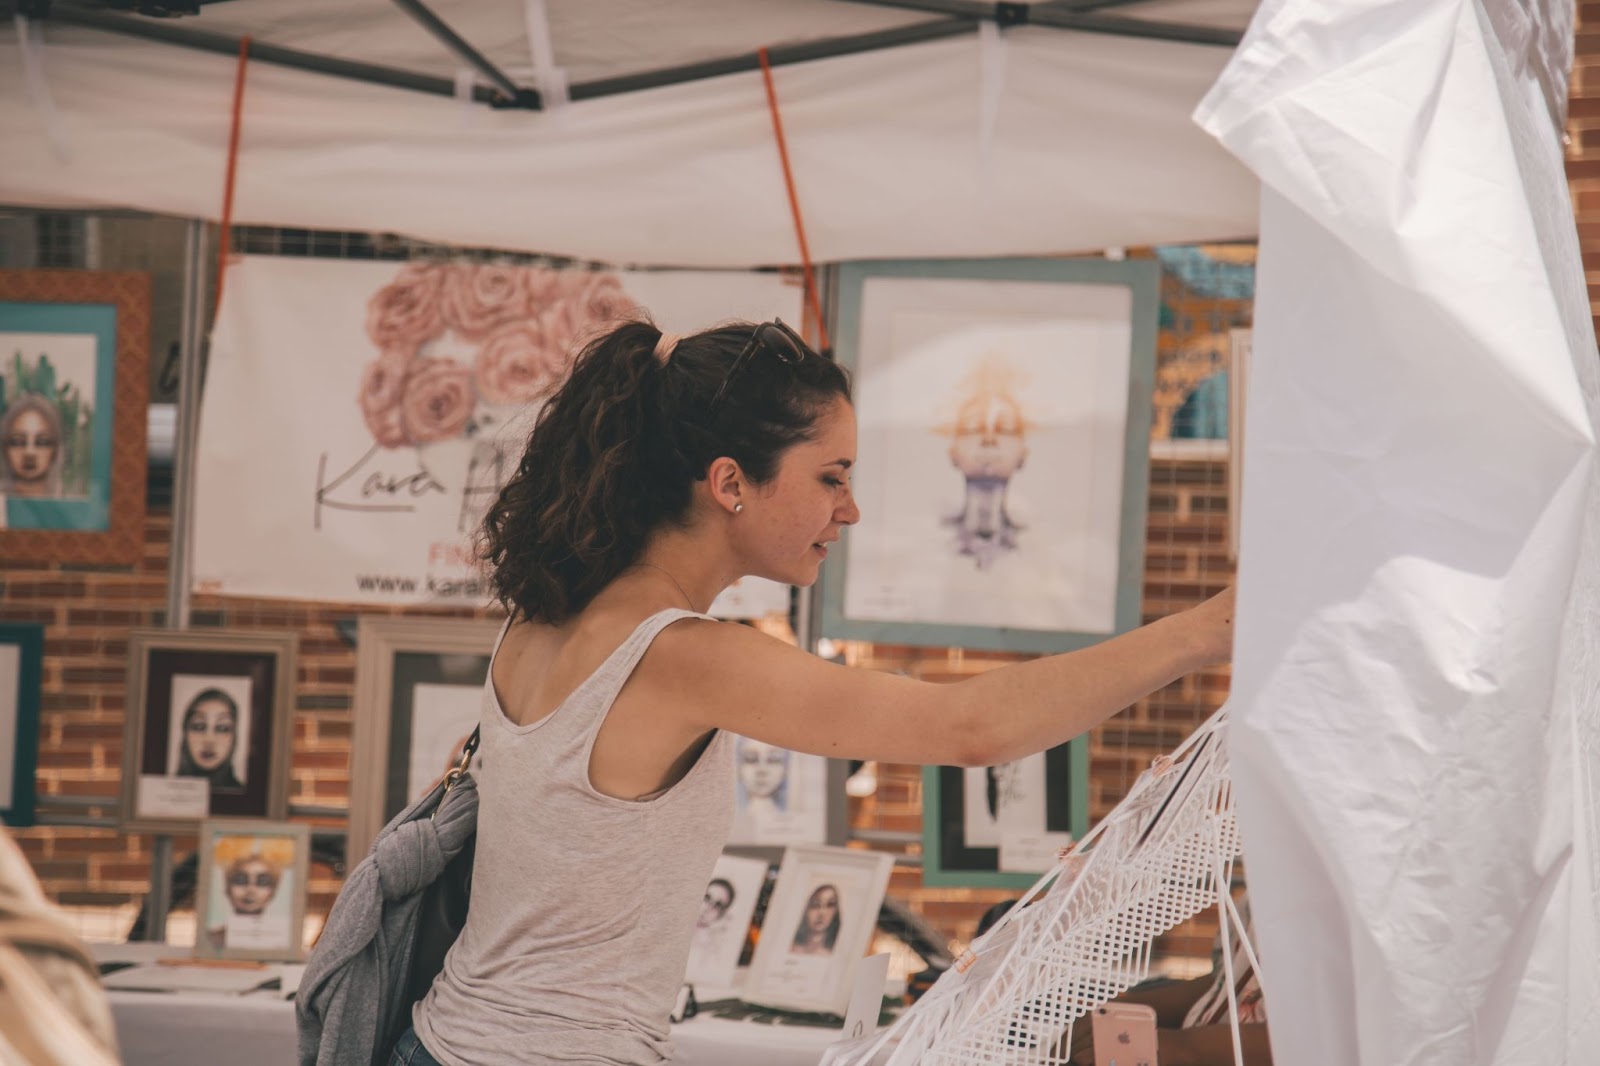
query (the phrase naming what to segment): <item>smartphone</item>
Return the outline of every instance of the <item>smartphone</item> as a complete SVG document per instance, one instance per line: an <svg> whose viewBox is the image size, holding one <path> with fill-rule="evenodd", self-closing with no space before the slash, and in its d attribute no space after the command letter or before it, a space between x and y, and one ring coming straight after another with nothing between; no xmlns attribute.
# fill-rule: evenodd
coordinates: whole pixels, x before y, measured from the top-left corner
<svg viewBox="0 0 1600 1066"><path fill-rule="evenodd" d="M1156 1014L1153 1007L1112 1002L1096 1009L1091 1017L1095 1066L1157 1066Z"/></svg>

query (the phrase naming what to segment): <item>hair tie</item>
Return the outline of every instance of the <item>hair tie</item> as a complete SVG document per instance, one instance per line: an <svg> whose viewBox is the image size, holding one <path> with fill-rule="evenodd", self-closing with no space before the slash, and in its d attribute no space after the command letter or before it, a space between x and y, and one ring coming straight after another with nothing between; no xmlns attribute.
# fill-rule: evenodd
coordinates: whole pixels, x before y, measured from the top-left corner
<svg viewBox="0 0 1600 1066"><path fill-rule="evenodd" d="M663 331L655 345L653 351L655 356L661 365L665 366L669 361L680 339L680 335L669 333Z"/></svg>

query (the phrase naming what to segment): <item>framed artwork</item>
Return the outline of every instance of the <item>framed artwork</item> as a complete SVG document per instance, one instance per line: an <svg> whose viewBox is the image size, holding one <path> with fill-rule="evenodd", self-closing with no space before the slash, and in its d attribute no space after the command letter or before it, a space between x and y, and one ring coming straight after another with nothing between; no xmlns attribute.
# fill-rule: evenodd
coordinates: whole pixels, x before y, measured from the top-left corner
<svg viewBox="0 0 1600 1066"><path fill-rule="evenodd" d="M0 271L0 499L0 560L132 564L140 558L145 494L150 286L146 274L60 270Z"/></svg>
<svg viewBox="0 0 1600 1066"><path fill-rule="evenodd" d="M731 988L753 915L770 867L766 861L725 854L719 858L704 895L693 933L686 979L697 987L697 996L706 1000L706 990Z"/></svg>
<svg viewBox="0 0 1600 1066"><path fill-rule="evenodd" d="M853 374L860 435L854 488L864 519L847 530L825 566L821 624L824 636L891 643L1044 653L1083 647L1139 624L1160 269L1153 261L998 260L846 263L837 268L837 353Z"/></svg>
<svg viewBox="0 0 1600 1066"><path fill-rule="evenodd" d="M829 760L824 757L787 750L748 738L735 738L735 815L728 844L761 846L828 843L830 830L830 798L837 790L831 790Z"/></svg>
<svg viewBox="0 0 1600 1066"><path fill-rule="evenodd" d="M1088 830L1088 738L1082 737L1013 763L987 768L924 766L923 876L926 885L944 887L991 887L1025 889L1050 867L1044 863L1036 869L1010 868L1002 862L1004 846L1059 833L1082 837ZM1023 859L1022 866L1035 865Z"/></svg>
<svg viewBox="0 0 1600 1066"><path fill-rule="evenodd" d="M0 818L7 826L33 826L36 790L35 774L39 747L39 720L42 676L43 626L35 623L0 623Z"/></svg>
<svg viewBox="0 0 1600 1066"><path fill-rule="evenodd" d="M219 819L202 822L198 842L199 864L196 898L195 956L205 958L299 961L305 957L303 930L306 907L310 849L309 826L279 821Z"/></svg>
<svg viewBox="0 0 1600 1066"><path fill-rule="evenodd" d="M122 787L122 820L125 828L153 832L189 832L208 817L283 818L286 812L298 639L294 633L211 631L134 630L130 633L127 706Z"/></svg>
<svg viewBox="0 0 1600 1066"><path fill-rule="evenodd" d="M793 847L786 849L752 961L744 999L752 1003L790 1010L828 1012L843 1015L850 1001L850 975L870 944L893 865L892 855L867 850L825 847Z"/></svg>
<svg viewBox="0 0 1600 1066"><path fill-rule="evenodd" d="M362 617L358 624L356 681L347 860L351 867L367 854L379 831L459 760L462 747L479 721L492 653L503 622L495 620Z"/></svg>
<svg viewBox="0 0 1600 1066"><path fill-rule="evenodd" d="M1239 328L1230 331L1229 418L1229 532L1228 551L1230 560L1236 561L1239 553L1240 529L1242 514L1242 472L1245 430L1245 414L1251 361L1253 354L1253 329Z"/></svg>

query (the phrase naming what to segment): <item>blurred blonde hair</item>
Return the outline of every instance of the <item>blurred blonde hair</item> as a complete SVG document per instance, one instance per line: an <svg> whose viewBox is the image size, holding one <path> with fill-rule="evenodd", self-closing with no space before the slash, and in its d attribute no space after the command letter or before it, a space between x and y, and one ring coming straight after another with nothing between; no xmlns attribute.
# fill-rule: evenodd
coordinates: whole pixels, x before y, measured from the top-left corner
<svg viewBox="0 0 1600 1066"><path fill-rule="evenodd" d="M289 838L239 835L232 835L219 838L213 846L213 858L218 867L225 870L251 859L258 859L279 875L295 862L295 842Z"/></svg>

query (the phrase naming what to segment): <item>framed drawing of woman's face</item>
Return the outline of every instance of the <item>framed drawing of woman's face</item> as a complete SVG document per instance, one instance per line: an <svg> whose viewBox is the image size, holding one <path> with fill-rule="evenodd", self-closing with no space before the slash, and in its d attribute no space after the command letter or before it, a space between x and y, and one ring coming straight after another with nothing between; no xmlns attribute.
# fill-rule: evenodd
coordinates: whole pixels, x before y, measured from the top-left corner
<svg viewBox="0 0 1600 1066"><path fill-rule="evenodd" d="M1083 647L1139 625L1148 485L1150 405L1159 314L1159 267L1154 261L1028 260L853 262L838 267L837 352L853 375L860 444L851 484L866 520L845 530L822 571L821 635L836 639L1051 654Z"/></svg>
<svg viewBox="0 0 1600 1066"><path fill-rule="evenodd" d="M293 633L134 630L130 635L129 689L123 765L122 820L126 828L157 832L190 831L201 820L218 817L282 818L286 811L297 639Z"/></svg>
<svg viewBox="0 0 1600 1066"><path fill-rule="evenodd" d="M855 849L824 847L789 847L785 852L776 884L764 918L744 998L751 1003L791 1010L829 1012L843 1015L850 1001L849 977L871 941L894 862L890 854Z"/></svg>
<svg viewBox="0 0 1600 1066"><path fill-rule="evenodd" d="M294 961L304 958L303 933L309 865L310 838L308 826L283 822L223 819L204 822L199 835L199 876L196 894L196 951L196 957Z"/></svg>
<svg viewBox="0 0 1600 1066"><path fill-rule="evenodd" d="M352 867L364 857L382 826L412 803L459 760L462 747L478 723L493 649L502 620L362 617L358 626L355 708L347 862Z"/></svg>
<svg viewBox="0 0 1600 1066"><path fill-rule="evenodd" d="M77 270L0 270L0 559L67 561L130 565L140 557L145 496L150 282L146 273Z"/></svg>

